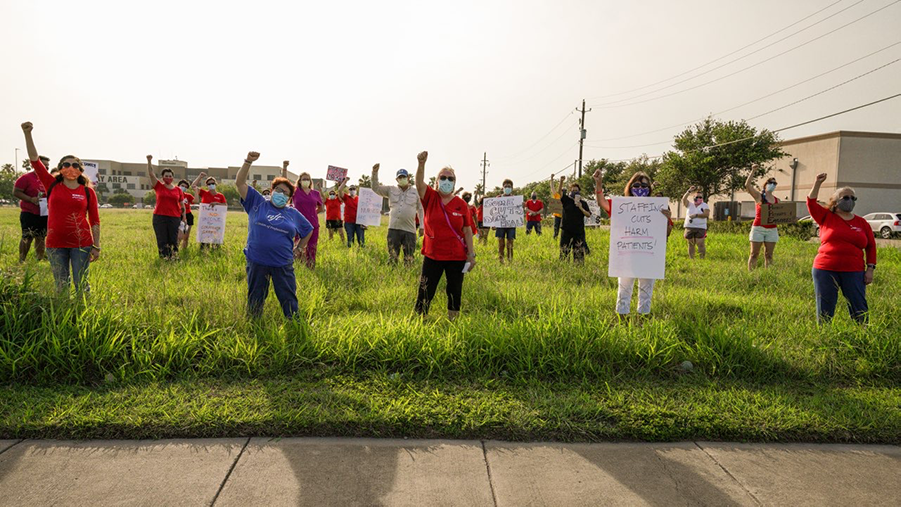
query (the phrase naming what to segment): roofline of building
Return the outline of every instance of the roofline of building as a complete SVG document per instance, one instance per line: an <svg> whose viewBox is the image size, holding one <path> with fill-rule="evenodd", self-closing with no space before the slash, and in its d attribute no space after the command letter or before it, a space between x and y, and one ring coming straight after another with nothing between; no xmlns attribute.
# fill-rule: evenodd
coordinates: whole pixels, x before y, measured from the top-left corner
<svg viewBox="0 0 901 507"><path fill-rule="evenodd" d="M841 130L821 134L786 140L779 143L782 145L788 145L814 141L839 137L852 137L871 138L894 139L901 139L901 133L868 132L860 131L851 131Z"/></svg>

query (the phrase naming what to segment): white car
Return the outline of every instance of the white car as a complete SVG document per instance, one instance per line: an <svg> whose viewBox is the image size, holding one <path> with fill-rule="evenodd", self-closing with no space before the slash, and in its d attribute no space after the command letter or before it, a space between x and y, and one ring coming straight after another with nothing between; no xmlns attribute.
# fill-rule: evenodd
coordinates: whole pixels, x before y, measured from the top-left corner
<svg viewBox="0 0 901 507"><path fill-rule="evenodd" d="M100 206L100 208L105 209L109 208L113 208L114 207L110 204L108 203Z"/></svg>
<svg viewBox="0 0 901 507"><path fill-rule="evenodd" d="M901 234L901 213L878 212L866 215L863 217L870 225L875 235L885 239L889 239L896 235Z"/></svg>

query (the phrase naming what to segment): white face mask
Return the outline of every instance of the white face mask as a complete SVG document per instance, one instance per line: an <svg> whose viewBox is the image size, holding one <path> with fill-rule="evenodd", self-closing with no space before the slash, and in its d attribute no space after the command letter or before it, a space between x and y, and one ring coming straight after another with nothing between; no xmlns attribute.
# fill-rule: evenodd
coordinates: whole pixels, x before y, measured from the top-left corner
<svg viewBox="0 0 901 507"><path fill-rule="evenodd" d="M350 196L352 197L356 196L356 190L351 190L350 192Z"/></svg>
<svg viewBox="0 0 901 507"><path fill-rule="evenodd" d="M216 184L208 184L207 186L209 191L215 191L216 187Z"/></svg>

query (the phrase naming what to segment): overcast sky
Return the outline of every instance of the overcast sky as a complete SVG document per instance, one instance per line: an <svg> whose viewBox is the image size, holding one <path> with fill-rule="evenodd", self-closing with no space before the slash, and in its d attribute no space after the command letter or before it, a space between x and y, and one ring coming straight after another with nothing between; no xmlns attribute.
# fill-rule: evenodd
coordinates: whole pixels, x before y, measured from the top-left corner
<svg viewBox="0 0 901 507"><path fill-rule="evenodd" d="M186 160L193 166L239 165L248 150L260 151L262 164L275 165L288 158L293 172L305 170L320 178L329 164L348 167L354 180L379 161L389 180L397 168L415 169L416 153L429 149L429 176L445 165L452 165L467 189L481 179L479 163L485 150L490 161L488 188L511 176L517 185L545 178L578 158L577 108L584 97L594 109L585 116L588 135L584 158L623 159L666 151L668 142L683 127L667 128L741 105L818 75L901 41L901 4L894 0L803 0L493 1L325 2L156 0L152 2L5 0L0 5L0 64L4 78L0 83L0 163L25 157L20 122L34 121L37 149L55 160L69 152L84 158L139 162L147 155ZM901 61L803 102L750 121L757 128L781 128L901 92L901 66ZM718 115L725 119L749 118L781 107L901 58L901 43L855 63L759 101ZM781 134L784 139L837 130L901 132L901 98ZM838 28L885 6L882 10L846 27Z"/></svg>

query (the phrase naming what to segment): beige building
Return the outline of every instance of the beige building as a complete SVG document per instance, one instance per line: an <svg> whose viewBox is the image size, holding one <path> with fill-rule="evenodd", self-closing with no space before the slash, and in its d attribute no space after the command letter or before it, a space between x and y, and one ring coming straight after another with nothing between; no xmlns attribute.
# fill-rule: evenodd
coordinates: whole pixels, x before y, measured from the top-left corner
<svg viewBox="0 0 901 507"><path fill-rule="evenodd" d="M880 211L889 212L901 212L901 134L846 131L828 133L783 141L781 145L787 156L772 163L773 169L764 177L758 179L756 183L758 189L770 175L775 177L778 183L775 194L781 200L799 202L799 217L807 214L805 201L817 174L825 172L828 178L820 190L820 201L824 201L838 188L846 186L854 188L859 199L854 211L858 216ZM743 191L735 194L734 201L741 203L741 219L753 218L755 210L754 202L749 194ZM721 197L713 201L729 201ZM680 215L684 215L684 210L680 210Z"/></svg>
<svg viewBox="0 0 901 507"><path fill-rule="evenodd" d="M108 192L102 195L110 195L122 188L134 197L136 202L142 202L143 197L152 187L147 170L146 162L138 163L119 162L110 160L85 159L85 162L95 162L98 167L98 187L105 185ZM172 160L160 160L158 164L153 165L155 173L159 178L163 169L172 169L176 183L183 178L191 182L202 172L217 179L222 184L233 184L240 166L219 167L190 167L186 161ZM270 181L281 175L281 167L275 166L252 165L248 180L255 181L259 187L268 187ZM297 180L297 175L289 171L288 178L293 182Z"/></svg>

